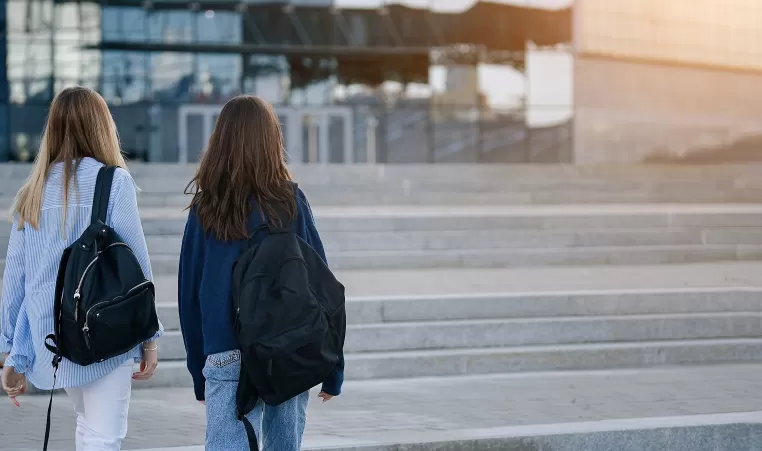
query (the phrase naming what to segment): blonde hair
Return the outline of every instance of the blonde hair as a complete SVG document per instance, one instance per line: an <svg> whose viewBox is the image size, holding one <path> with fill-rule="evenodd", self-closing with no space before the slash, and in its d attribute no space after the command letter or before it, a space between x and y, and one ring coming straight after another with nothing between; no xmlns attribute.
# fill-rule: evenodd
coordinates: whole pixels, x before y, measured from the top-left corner
<svg viewBox="0 0 762 451"><path fill-rule="evenodd" d="M82 158L90 157L106 165L127 168L120 148L118 134L109 109L104 100L96 91L82 87L72 87L64 90L56 96L51 105L39 150L31 173L17 194L12 210L13 215L17 215L19 230L26 224L38 229L45 183L53 163L63 163L63 193L64 209L63 224L65 224L69 190L72 177L76 177L76 170Z"/></svg>

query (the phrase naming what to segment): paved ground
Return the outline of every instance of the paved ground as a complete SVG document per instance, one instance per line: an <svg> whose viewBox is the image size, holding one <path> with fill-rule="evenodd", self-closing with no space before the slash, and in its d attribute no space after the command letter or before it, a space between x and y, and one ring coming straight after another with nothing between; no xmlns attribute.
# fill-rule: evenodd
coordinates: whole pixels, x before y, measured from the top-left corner
<svg viewBox="0 0 762 451"><path fill-rule="evenodd" d="M477 429L486 431L521 425L532 425L640 418L747 412L759 410L762 405L762 365L744 365L569 373L525 374L447 379L426 379L395 381L349 382L341 398L327 404L311 403L305 446L340 446L414 439L418 436L436 436L437 432L445 433ZM124 448L128 450L199 445L203 443L204 415L202 406L195 402L189 389L135 391L131 410L130 434ZM39 450L44 428L46 396L21 398L22 408L16 408L9 402L0 403L1 451ZM53 451L71 450L70 439L73 429L72 407L64 395L55 399L52 435Z"/></svg>

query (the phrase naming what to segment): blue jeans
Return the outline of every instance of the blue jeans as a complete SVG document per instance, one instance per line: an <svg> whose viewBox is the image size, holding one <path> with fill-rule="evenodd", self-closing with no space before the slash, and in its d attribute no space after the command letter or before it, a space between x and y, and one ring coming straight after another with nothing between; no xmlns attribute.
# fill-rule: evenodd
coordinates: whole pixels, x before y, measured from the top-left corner
<svg viewBox="0 0 762 451"><path fill-rule="evenodd" d="M249 446L243 423L236 418L236 393L241 367L241 356L239 351L230 351L211 355L207 358L203 373L206 379L205 390L207 423L205 451L249 451ZM259 440L259 446L262 451L299 451L306 422L306 410L309 398L308 391L278 406L267 405L260 400L252 411L246 416L252 424Z"/></svg>

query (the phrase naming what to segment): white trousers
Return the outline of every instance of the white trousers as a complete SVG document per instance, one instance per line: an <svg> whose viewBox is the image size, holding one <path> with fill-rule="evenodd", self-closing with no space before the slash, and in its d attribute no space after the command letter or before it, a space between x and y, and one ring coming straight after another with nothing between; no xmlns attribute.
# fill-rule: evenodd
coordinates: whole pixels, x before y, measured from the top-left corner
<svg viewBox="0 0 762 451"><path fill-rule="evenodd" d="M130 400L133 369L133 362L131 358L128 362L104 377L81 387L66 389L67 393L73 402L77 416L76 441L76 451L120 451L122 441L126 438L127 429L128 411Z"/></svg>

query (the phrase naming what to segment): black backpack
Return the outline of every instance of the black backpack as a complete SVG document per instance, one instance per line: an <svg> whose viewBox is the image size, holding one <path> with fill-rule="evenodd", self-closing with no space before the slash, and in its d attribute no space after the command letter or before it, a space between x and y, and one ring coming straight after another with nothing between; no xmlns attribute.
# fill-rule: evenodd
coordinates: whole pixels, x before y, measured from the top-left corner
<svg viewBox="0 0 762 451"><path fill-rule="evenodd" d="M282 227L265 224L254 229L233 268L232 279L232 294L235 330L241 352L241 371L237 394L237 415L246 427L250 448L257 451L258 445L254 430L244 415L251 411L259 398L269 405L278 405L324 382L340 360L345 340L346 320L344 287L335 277L316 251L294 232L283 211L279 210ZM267 229L267 236L259 242L253 241L258 233Z"/></svg>
<svg viewBox="0 0 762 451"><path fill-rule="evenodd" d="M58 359L66 358L74 363L84 366L124 354L155 335L159 328L154 299L154 284L146 278L134 253L116 232L105 223L115 167L100 169L96 183L90 226L85 231L80 238L64 251L60 262L55 294L55 333L46 338L54 344L46 346Z"/></svg>
<svg viewBox="0 0 762 451"><path fill-rule="evenodd" d="M91 224L71 246L64 250L59 267L54 300L54 333L46 337L46 347L53 353L54 381L58 366L62 358L84 366L124 354L155 335L159 328L154 299L154 284L146 279L137 259L130 248L115 231L105 224L115 167L104 167L98 172L92 207ZM47 449L50 421L50 405L44 448Z"/></svg>

